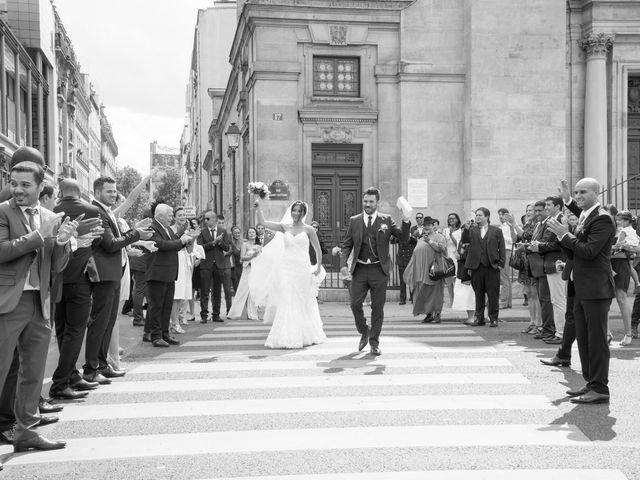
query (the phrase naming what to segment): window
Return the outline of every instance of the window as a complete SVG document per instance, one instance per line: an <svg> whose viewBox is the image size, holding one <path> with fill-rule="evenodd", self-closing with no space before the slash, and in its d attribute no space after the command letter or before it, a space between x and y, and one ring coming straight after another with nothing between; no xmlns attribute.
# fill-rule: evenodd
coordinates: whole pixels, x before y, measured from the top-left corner
<svg viewBox="0 0 640 480"><path fill-rule="evenodd" d="M314 57L313 64L314 85L313 92L315 96L357 97L360 95L359 74L359 58L347 57Z"/></svg>

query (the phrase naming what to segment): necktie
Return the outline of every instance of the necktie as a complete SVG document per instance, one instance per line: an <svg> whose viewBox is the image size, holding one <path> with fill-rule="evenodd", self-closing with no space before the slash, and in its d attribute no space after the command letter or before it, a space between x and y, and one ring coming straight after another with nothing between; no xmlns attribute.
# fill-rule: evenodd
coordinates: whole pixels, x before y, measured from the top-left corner
<svg viewBox="0 0 640 480"><path fill-rule="evenodd" d="M368 221L367 228L370 229L372 225L372 216L368 216Z"/></svg>
<svg viewBox="0 0 640 480"><path fill-rule="evenodd" d="M29 283L35 289L39 288L40 284L39 274L40 252L38 248L35 252L35 255L30 266L30 270ZM37 230L34 217L38 214L38 210L35 208L28 208L24 210L26 214L27 213L29 221L29 225L32 232Z"/></svg>

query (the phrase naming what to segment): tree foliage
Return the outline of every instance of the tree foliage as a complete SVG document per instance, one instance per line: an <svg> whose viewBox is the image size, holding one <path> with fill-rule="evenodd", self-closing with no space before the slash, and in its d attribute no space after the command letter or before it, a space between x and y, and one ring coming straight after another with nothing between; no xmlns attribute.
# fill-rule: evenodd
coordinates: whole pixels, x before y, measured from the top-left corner
<svg viewBox="0 0 640 480"><path fill-rule="evenodd" d="M142 181L142 175L134 168L125 165L122 169L117 169L116 174L116 183L118 191L125 197L128 197L133 189ZM131 225L145 216L145 210L148 210L150 202L150 194L145 188L140 194L129 210L128 210L121 216Z"/></svg>
<svg viewBox="0 0 640 480"><path fill-rule="evenodd" d="M162 201L173 208L182 204L182 186L180 172L177 168L167 168L164 173L162 183L157 184L157 188L154 192L154 199Z"/></svg>

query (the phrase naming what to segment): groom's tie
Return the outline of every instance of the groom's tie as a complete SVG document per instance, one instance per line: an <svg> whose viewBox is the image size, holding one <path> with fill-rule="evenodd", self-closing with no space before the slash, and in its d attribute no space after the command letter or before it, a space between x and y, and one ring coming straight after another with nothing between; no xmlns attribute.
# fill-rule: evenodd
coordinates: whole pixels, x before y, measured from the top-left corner
<svg viewBox="0 0 640 480"><path fill-rule="evenodd" d="M372 225L372 216L368 216L368 220L367 227L369 229L371 229Z"/></svg>

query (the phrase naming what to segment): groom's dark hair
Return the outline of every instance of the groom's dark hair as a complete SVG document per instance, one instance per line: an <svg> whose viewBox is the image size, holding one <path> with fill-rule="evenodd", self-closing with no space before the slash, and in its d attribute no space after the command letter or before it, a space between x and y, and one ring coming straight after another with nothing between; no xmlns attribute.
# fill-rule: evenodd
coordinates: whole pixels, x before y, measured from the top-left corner
<svg viewBox="0 0 640 480"><path fill-rule="evenodd" d="M377 201L381 200L380 199L380 190L374 187L370 187L366 189L363 194L363 198L366 195L375 195Z"/></svg>

